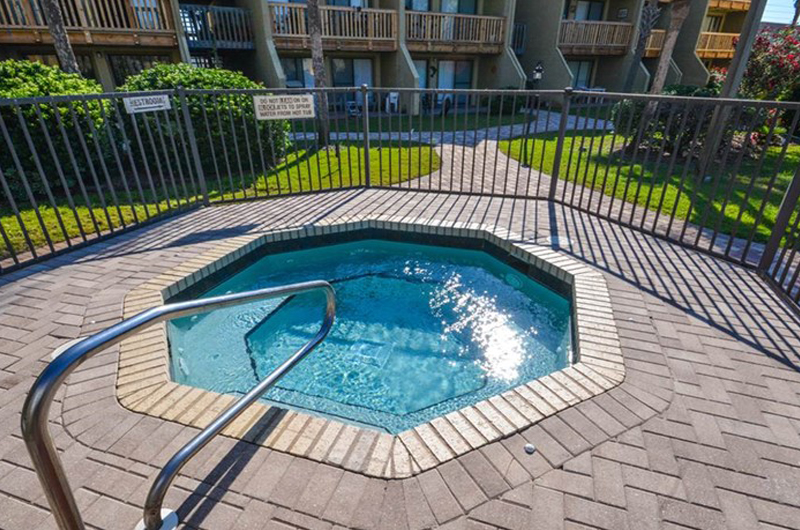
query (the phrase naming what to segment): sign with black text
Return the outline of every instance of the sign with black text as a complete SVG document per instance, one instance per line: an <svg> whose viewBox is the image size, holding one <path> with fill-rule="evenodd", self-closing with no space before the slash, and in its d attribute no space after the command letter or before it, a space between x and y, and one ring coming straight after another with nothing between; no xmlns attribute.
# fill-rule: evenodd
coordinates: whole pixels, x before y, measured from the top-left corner
<svg viewBox="0 0 800 530"><path fill-rule="evenodd" d="M124 102L125 108L128 114L133 114L164 110L171 110L171 105L170 100L168 95L155 95L151 96L137 96L124 98Z"/></svg>
<svg viewBox="0 0 800 530"><path fill-rule="evenodd" d="M254 105L257 120L275 120L298 119L315 118L315 113L314 100L312 95L308 94L304 95L282 95L254 96Z"/></svg>

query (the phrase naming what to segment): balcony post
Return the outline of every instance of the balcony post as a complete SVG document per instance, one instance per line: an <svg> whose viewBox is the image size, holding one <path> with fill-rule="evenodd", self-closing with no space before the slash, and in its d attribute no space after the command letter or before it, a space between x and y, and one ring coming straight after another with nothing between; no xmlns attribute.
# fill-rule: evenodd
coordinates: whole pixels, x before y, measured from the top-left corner
<svg viewBox="0 0 800 530"><path fill-rule="evenodd" d="M564 89L562 106L559 125L559 130L554 159L549 192L549 200L555 199L557 183L559 178L561 161L563 156L563 151L567 124L569 116L571 101L574 90L571 86Z"/></svg>

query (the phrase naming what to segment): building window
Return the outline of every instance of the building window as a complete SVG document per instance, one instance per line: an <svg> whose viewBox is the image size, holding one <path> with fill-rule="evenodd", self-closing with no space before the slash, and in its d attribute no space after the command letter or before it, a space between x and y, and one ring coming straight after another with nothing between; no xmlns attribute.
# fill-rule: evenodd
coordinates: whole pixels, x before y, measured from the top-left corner
<svg viewBox="0 0 800 530"><path fill-rule="evenodd" d="M134 11L139 28L144 29L163 29L161 18L160 7L157 0L130 0Z"/></svg>
<svg viewBox="0 0 800 530"><path fill-rule="evenodd" d="M578 89L591 88L594 61L588 60L574 60L572 61L568 61L569 68L573 75L573 86Z"/></svg>
<svg viewBox="0 0 800 530"><path fill-rule="evenodd" d="M430 11L430 0L405 0L406 10L413 11Z"/></svg>
<svg viewBox="0 0 800 530"><path fill-rule="evenodd" d="M575 5L575 12L574 19L581 21L599 21L603 20L603 16L605 9L605 4L603 1L593 0L579 0ZM568 1L565 5L564 19L569 18L571 4Z"/></svg>
<svg viewBox="0 0 800 530"><path fill-rule="evenodd" d="M286 79L287 88L299 88L305 86L304 80L303 59L294 57L282 57L280 60Z"/></svg>
<svg viewBox="0 0 800 530"><path fill-rule="evenodd" d="M165 55L108 55L109 60L115 85L123 85L128 76L139 74L144 70L150 68L158 63L172 63L171 58Z"/></svg>
<svg viewBox="0 0 800 530"><path fill-rule="evenodd" d="M707 15L703 21L702 32L721 32L723 26L724 20L724 16L720 15Z"/></svg>
<svg viewBox="0 0 800 530"><path fill-rule="evenodd" d="M447 13L476 14L477 5L476 0L442 0L441 7L441 11Z"/></svg>
<svg viewBox="0 0 800 530"><path fill-rule="evenodd" d="M334 87L355 87L353 59L338 58L334 58L331 60L332 72L332 83Z"/></svg>

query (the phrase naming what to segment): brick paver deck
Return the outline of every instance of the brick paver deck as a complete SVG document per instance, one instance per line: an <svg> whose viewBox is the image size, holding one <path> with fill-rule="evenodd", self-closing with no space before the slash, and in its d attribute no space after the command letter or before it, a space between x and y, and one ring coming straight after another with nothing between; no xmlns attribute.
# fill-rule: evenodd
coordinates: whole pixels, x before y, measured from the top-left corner
<svg viewBox="0 0 800 530"><path fill-rule="evenodd" d="M121 319L123 298L131 289L228 239L282 227L294 227L334 220L355 220L391 216L479 223L521 234L524 241L552 245L605 274L623 349L627 377L616 389L562 411L528 429L404 481L378 479L227 438L217 438L187 466L168 494L166 506L178 510L185 527L213 529L309 528L410 529L689 528L797 528L800 522L800 319L751 271L547 202L480 198L391 190L359 190L230 205L200 210L97 244L0 278L0 528L10 530L55 528L41 488L34 474L19 433L20 411L26 392L56 346L70 339L103 329ZM88 526L95 528L134 528L146 493L158 467L197 430L124 410L114 396L118 350L113 349L89 361L71 377L54 409L51 427ZM522 449L529 440L539 449L530 457Z"/></svg>

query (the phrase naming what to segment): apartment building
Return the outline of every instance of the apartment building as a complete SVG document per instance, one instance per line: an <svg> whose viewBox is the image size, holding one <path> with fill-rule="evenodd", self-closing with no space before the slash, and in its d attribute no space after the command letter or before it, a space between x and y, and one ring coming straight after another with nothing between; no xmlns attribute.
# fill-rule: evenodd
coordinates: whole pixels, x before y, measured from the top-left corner
<svg viewBox="0 0 800 530"><path fill-rule="evenodd" d="M99 0L60 0L71 40L86 75L98 78L108 89L120 83L125 76L157 61L188 61L200 66L219 65L239 70L272 86L300 87L313 85L306 0ZM382 86L458 88L522 87L526 77L509 46L516 0L324 0L321 9L324 46L331 86ZM38 0L0 0L0 57L28 57L55 64L54 50Z"/></svg>
<svg viewBox="0 0 800 530"><path fill-rule="evenodd" d="M640 64L635 64L634 49L644 0L321 0L322 27L329 86L349 86L447 88L519 88L539 65L544 72L536 87L552 90L568 86L622 91L628 71L635 67L634 91L646 90L658 61L669 21L668 0L662 0L663 12ZM84 73L99 80L108 90L124 81L125 77L155 62L186 61L201 66L222 66L240 71L271 86L306 87L314 85L306 0L60 0L69 34ZM751 0L695 0L672 59L669 81L704 85L713 66L725 66L731 58ZM0 0L0 57L27 57L55 64L55 56L39 0ZM443 98L435 104L459 105L457 99Z"/></svg>
<svg viewBox="0 0 800 530"><path fill-rule="evenodd" d="M178 12L171 0L60 0L66 27L81 69L85 76L96 78L108 89L123 82L126 77L156 62L167 62L180 60ZM28 58L57 65L55 54L40 0L0 0L0 58Z"/></svg>
<svg viewBox="0 0 800 530"><path fill-rule="evenodd" d="M644 0L534 0L517 3L514 31L529 35L524 50L514 46L523 69L529 74L540 64L544 71L539 88L555 89L567 86L615 91L622 90L628 73L635 59L634 52ZM685 22L671 61L668 83L706 84L711 67L728 65L735 50L735 44L750 6L750 0L694 0L689 16ZM670 17L669 0L660 0L662 14L648 42L644 58L637 67L633 91L647 90L661 53Z"/></svg>

